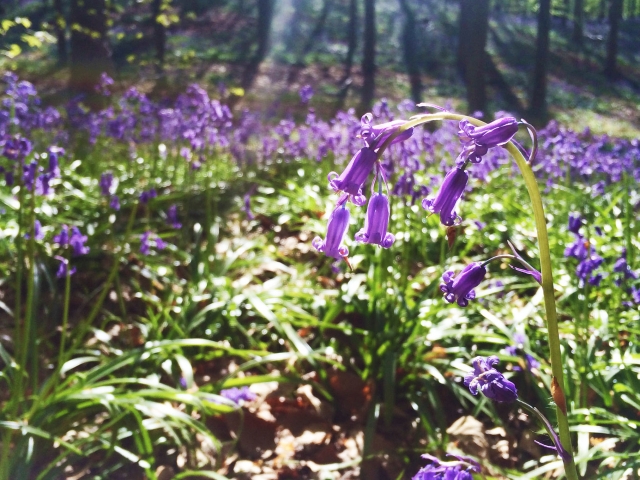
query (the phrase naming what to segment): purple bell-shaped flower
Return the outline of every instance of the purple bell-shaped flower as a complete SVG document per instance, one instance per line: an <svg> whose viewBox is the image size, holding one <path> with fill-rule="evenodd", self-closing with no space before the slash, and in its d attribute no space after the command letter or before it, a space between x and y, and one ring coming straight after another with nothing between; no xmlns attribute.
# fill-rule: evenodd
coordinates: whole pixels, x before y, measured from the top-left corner
<svg viewBox="0 0 640 480"><path fill-rule="evenodd" d="M371 125L372 115L369 113L363 116L361 120L361 129L360 136L366 141L369 148L374 149L374 150L380 147L389 136L393 134L407 122L404 120L395 120L376 125ZM411 127L401 133L391 141L391 144L395 144L400 143L408 139L412 136L414 129Z"/></svg>
<svg viewBox="0 0 640 480"><path fill-rule="evenodd" d="M365 243L376 244L388 249L394 243L395 239L394 235L387 232L390 212L389 207L389 201L386 195L379 193L374 193L371 197L367 209L367 215L364 228L359 231L355 236L356 241Z"/></svg>
<svg viewBox="0 0 640 480"><path fill-rule="evenodd" d="M475 357L472 362L474 371L465 376L464 383L473 395L477 395L479 391L488 398L498 402L512 402L518 399L517 389L513 383L505 378L503 374L495 369L494 365L498 364L499 360L497 356L491 356L487 358L481 357Z"/></svg>
<svg viewBox="0 0 640 480"><path fill-rule="evenodd" d="M468 306L468 301L475 298L475 293L474 288L478 286L484 278L487 272L484 265L476 262L467 265L457 276L454 276L454 272L450 271L445 272L442 277L443 282L440 287L446 301L450 303L457 302L459 306L464 307Z"/></svg>
<svg viewBox="0 0 640 480"><path fill-rule="evenodd" d="M368 176L372 171L378 155L370 148L364 147L355 154L343 172L339 175L335 172L330 172L328 178L330 187L336 192L343 191L353 196L352 199L353 203L359 206L363 205L366 199L362 193L362 186Z"/></svg>
<svg viewBox="0 0 640 480"><path fill-rule="evenodd" d="M341 244L348 228L350 217L349 211L346 207L345 203L338 205L331 215L328 222L326 239L324 241L318 236L313 239L312 244L319 252L323 252L328 256L338 259L348 256L349 251L347 247Z"/></svg>
<svg viewBox="0 0 640 480"><path fill-rule="evenodd" d="M488 152L489 148L503 145L509 142L518 131L518 121L513 117L503 117L480 127L475 126L465 119L460 122L458 135L464 146L463 152L459 155L459 160L463 162L467 159L473 163L479 163L484 155Z"/></svg>
<svg viewBox="0 0 640 480"><path fill-rule="evenodd" d="M440 189L434 200L427 198L422 201L423 208L433 213L440 213L440 220L443 225L450 226L461 223L461 219L454 210L455 206L462 194L468 182L468 175L462 168L455 168L447 173Z"/></svg>

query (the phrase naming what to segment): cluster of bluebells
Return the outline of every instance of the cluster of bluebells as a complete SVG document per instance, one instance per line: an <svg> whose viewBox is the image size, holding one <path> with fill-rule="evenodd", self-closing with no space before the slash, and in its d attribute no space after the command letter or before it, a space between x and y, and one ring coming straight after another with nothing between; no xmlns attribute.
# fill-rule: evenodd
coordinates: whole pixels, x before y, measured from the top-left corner
<svg viewBox="0 0 640 480"><path fill-rule="evenodd" d="M84 244L87 242L87 236L82 234L79 228L75 226L71 227L71 231L70 233L68 225L63 225L59 234L55 235L53 238L53 243L66 250L71 249L71 257L77 257L89 254L90 248ZM75 267L70 268L68 258L61 256L56 257L60 262L56 275L59 278L63 278L68 275L72 275L76 271Z"/></svg>
<svg viewBox="0 0 640 480"><path fill-rule="evenodd" d="M638 271L634 271L629 265L627 259L627 251L625 247L622 252L621 256L615 262L613 269L614 274L617 274L614 282L618 287L625 288L630 295L632 302L628 301L624 302L625 306L632 308L633 304L640 305L640 285L634 285L633 282L639 279L640 275Z"/></svg>
<svg viewBox="0 0 640 480"><path fill-rule="evenodd" d="M583 220L579 214L573 213L569 217L569 231L574 235L574 239L573 243L567 246L564 253L565 257L572 257L579 261L575 272L582 286L586 282L592 285L599 285L603 277L603 273L595 273L605 260L595 252L595 247L582 235L581 231Z"/></svg>
<svg viewBox="0 0 640 480"><path fill-rule="evenodd" d="M106 172L101 175L99 183L101 194L103 196L108 200L110 208L117 211L120 209L120 202L119 197L115 195L115 191L117 187L115 180L112 172Z"/></svg>
<svg viewBox="0 0 640 480"><path fill-rule="evenodd" d="M154 247L157 251L161 251L166 247L166 243L157 235L150 231L145 231L140 237L140 253L144 255L149 255L151 252L151 248Z"/></svg>

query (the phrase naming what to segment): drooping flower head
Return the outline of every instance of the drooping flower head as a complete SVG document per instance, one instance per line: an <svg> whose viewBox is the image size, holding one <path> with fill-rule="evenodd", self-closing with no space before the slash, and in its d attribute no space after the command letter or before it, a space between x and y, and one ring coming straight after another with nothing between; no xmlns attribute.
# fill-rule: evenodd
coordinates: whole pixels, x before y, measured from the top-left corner
<svg viewBox="0 0 640 480"><path fill-rule="evenodd" d="M445 462L438 459L428 454L425 454L421 456L433 463L419 470L412 478L412 480L473 480L472 473L479 473L481 470L479 463L468 457L450 455L458 460Z"/></svg>
<svg viewBox="0 0 640 480"><path fill-rule="evenodd" d="M378 155L370 148L364 147L355 154L343 172L339 175L335 172L330 172L328 178L330 187L336 192L343 191L351 195L353 203L359 206L363 205L366 199L362 193L362 186L373 169L375 163Z"/></svg>
<svg viewBox="0 0 640 480"><path fill-rule="evenodd" d="M475 292L474 288L478 286L483 280L487 272L485 266L477 261L468 265L456 276L453 271L448 271L443 274L442 278L443 282L440 286L441 291L445 294L444 297L446 301L450 303L457 302L459 306L464 307L468 306L469 300L475 299Z"/></svg>
<svg viewBox="0 0 640 480"><path fill-rule="evenodd" d="M106 172L101 174L99 185L101 190L101 194L108 197L112 194L112 190L114 181L114 175L110 172Z"/></svg>
<svg viewBox="0 0 640 480"><path fill-rule="evenodd" d="M463 163L468 160L473 163L479 163L490 148L503 145L509 142L518 131L518 123L516 119L512 117L503 117L481 127L476 127L467 120L460 121L458 135L464 146L462 153L460 154L458 162Z"/></svg>
<svg viewBox="0 0 640 480"><path fill-rule="evenodd" d="M432 213L439 213L441 223L446 226L452 226L460 223L461 219L454 209L464 190L468 181L468 175L462 168L455 168L449 171L445 177L438 193L434 199L427 198L422 201L422 207Z"/></svg>
<svg viewBox="0 0 640 480"><path fill-rule="evenodd" d="M406 122L405 120L395 120L376 125L371 124L373 117L369 112L361 118L361 126L360 135L371 149L376 150L384 143L386 139L399 130ZM403 142L412 136L414 129L412 127L405 130L397 136L391 141L391 145Z"/></svg>
<svg viewBox="0 0 640 480"><path fill-rule="evenodd" d="M63 257L58 256L54 257L60 262L56 275L57 278L66 278L68 274L70 276L76 273L76 267L69 268L69 261Z"/></svg>
<svg viewBox="0 0 640 480"><path fill-rule="evenodd" d="M503 374L497 371L493 366L499 363L498 356L491 356L487 358L477 356L472 361L474 371L465 376L464 381L465 386L468 386L470 391L473 395L477 395L479 391L488 398L498 402L514 402L518 397L517 390L514 384L505 378Z"/></svg>
<svg viewBox="0 0 640 480"><path fill-rule="evenodd" d="M580 227L582 226L582 217L577 213L573 212L569 214L569 216L568 227L569 231L577 235L579 234Z"/></svg>
<svg viewBox="0 0 640 480"><path fill-rule="evenodd" d="M359 231L355 236L355 240L359 242L374 244L387 248L391 247L395 240L394 235L387 232L390 212L389 209L389 201L386 195L379 193L374 193L371 197L367 209L367 214L364 228Z"/></svg>
<svg viewBox="0 0 640 480"><path fill-rule="evenodd" d="M328 222L326 239L324 241L318 236L313 239L312 244L319 252L323 252L328 256L338 259L348 256L349 251L347 247L341 244L349 224L350 216L349 210L345 207L347 203L343 202L335 208L330 217Z"/></svg>

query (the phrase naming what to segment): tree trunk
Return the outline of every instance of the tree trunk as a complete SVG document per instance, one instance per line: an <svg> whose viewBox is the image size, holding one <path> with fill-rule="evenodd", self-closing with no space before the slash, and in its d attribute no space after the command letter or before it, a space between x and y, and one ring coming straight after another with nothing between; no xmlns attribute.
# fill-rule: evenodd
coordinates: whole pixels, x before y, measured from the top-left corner
<svg viewBox="0 0 640 480"><path fill-rule="evenodd" d="M618 78L620 74L617 67L618 43L619 29L619 25L623 9L623 0L610 0L609 13L609 30L607 40L607 51L604 74L611 80Z"/></svg>
<svg viewBox="0 0 640 480"><path fill-rule="evenodd" d="M466 86L468 107L469 113L486 110L486 85L485 66L487 61L485 49L488 30L489 0L461 0L460 9L460 41L458 53L459 70L461 70Z"/></svg>
<svg viewBox="0 0 640 480"><path fill-rule="evenodd" d="M600 21L601 20L604 20L606 16L606 12L607 10L606 6L607 0L600 0L598 17Z"/></svg>
<svg viewBox="0 0 640 480"><path fill-rule="evenodd" d="M362 72L363 78L363 85L361 99L361 109L368 112L372 106L375 93L375 75L376 67L375 63L376 43L375 1L376 0L364 0L364 26Z"/></svg>
<svg viewBox="0 0 640 480"><path fill-rule="evenodd" d="M584 0L574 0L573 24L572 37L572 41L578 45L582 45L583 41L584 19Z"/></svg>
<svg viewBox="0 0 640 480"><path fill-rule="evenodd" d="M400 0L400 6L403 11L405 18L402 36L403 50L405 63L410 82L412 99L416 104L421 102L422 90L420 71L418 38L416 28L416 24L415 15L407 0Z"/></svg>
<svg viewBox="0 0 640 480"><path fill-rule="evenodd" d="M268 53L271 27L274 11L274 6L275 0L256 0L258 9L258 20L256 36L257 48L248 64L243 77L242 86L245 90L251 87L256 76L260 65Z"/></svg>
<svg viewBox="0 0 640 480"><path fill-rule="evenodd" d="M550 13L551 0L540 0L538 15L535 67L534 71L532 95L530 105L530 112L534 121L541 123L546 120L546 82L549 53L549 42L550 22L551 18Z"/></svg>
<svg viewBox="0 0 640 480"><path fill-rule="evenodd" d="M156 58L158 70L161 71L164 65L166 49L166 29L165 24L166 20L160 16L164 13L163 6L163 0L152 0L151 9L152 9L153 33L153 37L156 54Z"/></svg>
<svg viewBox="0 0 640 480"><path fill-rule="evenodd" d="M70 40L71 54L70 58L71 62L70 87L74 93L84 93L86 97L85 101L92 107L100 107L100 97L96 95L95 87L98 83L101 73L111 70L110 51L107 38L106 9L105 0L71 0L70 22L71 36Z"/></svg>
<svg viewBox="0 0 640 480"><path fill-rule="evenodd" d="M571 0L563 0L563 5L561 23L563 27L567 27L567 22L571 12Z"/></svg>
<svg viewBox="0 0 640 480"><path fill-rule="evenodd" d="M66 21L64 13L63 4L63 0L53 0L55 16L54 25L57 47L58 63L61 67L67 65L68 57L66 39Z"/></svg>
<svg viewBox="0 0 640 480"><path fill-rule="evenodd" d="M468 7L470 0L460 0L459 11L459 17L458 21L459 25L458 43L457 52L457 68L460 75L465 79L466 59L468 54L469 46L473 40L470 35L470 27L473 22L473 19L470 15L471 11Z"/></svg>
<svg viewBox="0 0 640 480"><path fill-rule="evenodd" d="M325 28L326 20L331 9L332 4L332 0L324 0L323 4L322 9L319 16L315 26L303 48L299 57L297 63L303 63L304 57L310 52L313 47L315 42L321 35Z"/></svg>
<svg viewBox="0 0 640 480"><path fill-rule="evenodd" d="M344 78L343 82L347 80L351 75L351 69L352 71L354 57L357 46L357 31L358 21L357 0L349 0L349 13L348 36L347 40L348 46L347 54L345 59L344 72Z"/></svg>

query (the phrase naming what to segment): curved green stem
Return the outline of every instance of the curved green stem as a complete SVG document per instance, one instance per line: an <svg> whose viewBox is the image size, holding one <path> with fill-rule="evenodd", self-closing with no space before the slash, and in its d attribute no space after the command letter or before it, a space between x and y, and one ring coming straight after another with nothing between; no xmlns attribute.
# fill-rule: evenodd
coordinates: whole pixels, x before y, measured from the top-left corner
<svg viewBox="0 0 640 480"><path fill-rule="evenodd" d="M541 195L536 178L530 164L513 142L509 142L504 147L514 159L520 170L532 204L539 246L542 280L550 354L550 359L553 377L552 384L552 395L556 404L557 417L561 444L568 454L568 459L564 460L565 472L569 480L578 480L578 476L574 461L566 405L565 388L556 308L549 240ZM476 126L482 126L487 124L474 118L448 112L420 115L414 117L383 142L378 151L378 159L391 143L393 139L407 129L432 121L447 120L461 121L466 120Z"/></svg>

